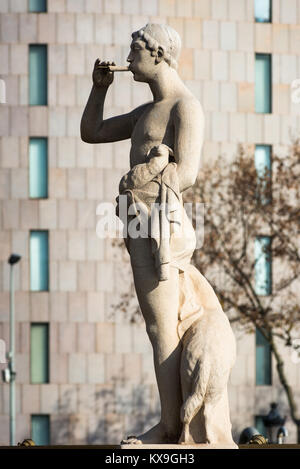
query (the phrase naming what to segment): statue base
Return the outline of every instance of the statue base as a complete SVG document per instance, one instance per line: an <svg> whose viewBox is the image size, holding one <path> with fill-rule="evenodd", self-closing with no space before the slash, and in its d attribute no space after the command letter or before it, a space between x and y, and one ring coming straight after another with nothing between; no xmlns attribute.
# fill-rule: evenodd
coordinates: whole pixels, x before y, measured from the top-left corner
<svg viewBox="0 0 300 469"><path fill-rule="evenodd" d="M124 450L150 450L155 449L163 451L167 449L170 450L178 450L176 451L185 450L194 450L227 449L239 449L238 445L234 444L198 444L193 444L136 444L122 444L117 448Z"/></svg>

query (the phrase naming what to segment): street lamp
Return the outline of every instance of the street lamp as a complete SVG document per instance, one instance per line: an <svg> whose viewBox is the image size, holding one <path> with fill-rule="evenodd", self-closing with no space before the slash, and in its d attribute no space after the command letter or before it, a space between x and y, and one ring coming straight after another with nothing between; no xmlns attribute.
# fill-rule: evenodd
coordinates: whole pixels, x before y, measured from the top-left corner
<svg viewBox="0 0 300 469"><path fill-rule="evenodd" d="M14 282L13 269L14 265L20 261L21 256L17 254L11 254L8 260L10 267L10 349L7 356L8 360L8 368L3 371L3 380L9 383L10 387L10 405L9 409L10 419L10 444L11 446L15 444L16 412L15 405L15 379L16 375L15 366L15 319L14 296Z"/></svg>
<svg viewBox="0 0 300 469"><path fill-rule="evenodd" d="M270 409L269 413L263 417L264 426L265 425L267 430L269 443L283 443L284 439L287 435L287 430L284 426L287 417L281 417L277 408L278 404L274 402L270 404Z"/></svg>

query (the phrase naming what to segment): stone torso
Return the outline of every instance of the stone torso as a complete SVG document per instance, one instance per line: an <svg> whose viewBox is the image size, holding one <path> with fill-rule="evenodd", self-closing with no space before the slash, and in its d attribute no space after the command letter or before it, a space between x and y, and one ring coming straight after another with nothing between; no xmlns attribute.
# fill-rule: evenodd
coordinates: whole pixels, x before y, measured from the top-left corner
<svg viewBox="0 0 300 469"><path fill-rule="evenodd" d="M172 109L177 101L177 98L148 104L139 117L136 123L131 137L130 166L131 168L138 164L145 163L147 160L146 155L152 147L163 143L174 149L174 125L172 119Z"/></svg>

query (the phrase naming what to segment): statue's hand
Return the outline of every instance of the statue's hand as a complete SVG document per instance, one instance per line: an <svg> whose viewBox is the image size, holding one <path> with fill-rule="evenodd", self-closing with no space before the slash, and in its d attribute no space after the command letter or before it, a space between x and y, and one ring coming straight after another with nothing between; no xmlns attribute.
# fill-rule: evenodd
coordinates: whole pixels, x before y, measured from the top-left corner
<svg viewBox="0 0 300 469"><path fill-rule="evenodd" d="M149 159L154 158L152 157L157 158L157 161L162 167L163 168L168 164L169 160L169 155L173 153L171 149L166 145L164 144L160 144L160 145L152 147L149 153L148 152L148 157Z"/></svg>
<svg viewBox="0 0 300 469"><path fill-rule="evenodd" d="M107 61L108 62L100 62L100 58L95 61L94 67L93 74L92 76L94 85L99 88L104 87L102 88L109 87L112 82L113 82L114 76L114 72L109 72L111 71L103 69L99 68L99 66L108 65L116 65L114 64L116 63Z"/></svg>

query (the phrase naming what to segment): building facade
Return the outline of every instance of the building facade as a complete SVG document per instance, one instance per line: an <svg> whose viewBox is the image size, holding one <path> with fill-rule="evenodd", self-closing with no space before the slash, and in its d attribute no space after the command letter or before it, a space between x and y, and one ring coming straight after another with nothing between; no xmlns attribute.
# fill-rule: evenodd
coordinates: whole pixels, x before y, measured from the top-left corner
<svg viewBox="0 0 300 469"><path fill-rule="evenodd" d="M208 162L221 154L231 162L239 143L250 145L256 158L267 162L271 151L284 154L290 142L290 135L296 135L300 128L300 105L291 100L291 84L300 74L300 0L272 0L272 8L268 10L268 2L251 0L47 0L1 0L0 78L6 85L6 102L0 103L0 337L9 347L9 267L7 260L11 253L19 253L23 259L15 266L16 310L16 363L17 441L32 436L38 443L65 444L117 443L125 435L139 433L157 422L159 404L152 362L152 352L143 323L131 324L126 314L114 307L130 283L131 275L127 256L114 247L111 239L100 239L96 234L97 217L96 208L100 202L114 202L120 177L129 169L129 141L100 145L89 145L81 141L79 129L81 116L92 85L91 75L95 59L111 60L125 66L132 32L149 22L166 22L181 34L183 45L179 68L179 75L202 103L206 121L203 161ZM230 379L229 391L233 431L236 441L244 427L261 424L260 416L267 413L271 401L279 402L281 414L289 414L286 400L266 346L258 335L245 333L236 329L238 357ZM124 113L152 98L147 86L133 81L131 74L116 74L106 98L105 117ZM9 384L0 383L0 445L9 442ZM291 361L288 351L284 351L287 375L300 403L300 365ZM288 420L289 442L295 442L295 426Z"/></svg>

